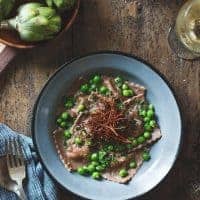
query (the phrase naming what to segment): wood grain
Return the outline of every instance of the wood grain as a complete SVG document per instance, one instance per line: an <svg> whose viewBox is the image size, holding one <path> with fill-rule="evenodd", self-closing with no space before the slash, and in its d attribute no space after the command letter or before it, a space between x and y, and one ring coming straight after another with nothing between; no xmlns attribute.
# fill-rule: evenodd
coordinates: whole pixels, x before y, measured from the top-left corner
<svg viewBox="0 0 200 200"><path fill-rule="evenodd" d="M156 0L137 0L141 5L139 9L135 11L134 0L83 0L81 5L79 17L73 27L59 42L35 49L31 51L26 51L17 56L10 65L8 70L0 77L0 109L3 122L7 123L13 128L25 134L31 135L30 128L30 124L31 112L36 98L43 85L51 74L62 64L67 60L73 56L79 56L91 52L101 50L118 50L138 56L146 60L154 66L169 82L176 95L181 108L183 119L183 144L177 162L164 181L158 187L139 199L166 200L176 199L179 200L191 200L200 197L199 193L193 190L193 185L200 180L200 113L200 61L184 61L177 57L168 46L167 37L170 26L174 21L177 12L184 1ZM61 189L61 195L60 199L66 200L79 199L79 198Z"/></svg>

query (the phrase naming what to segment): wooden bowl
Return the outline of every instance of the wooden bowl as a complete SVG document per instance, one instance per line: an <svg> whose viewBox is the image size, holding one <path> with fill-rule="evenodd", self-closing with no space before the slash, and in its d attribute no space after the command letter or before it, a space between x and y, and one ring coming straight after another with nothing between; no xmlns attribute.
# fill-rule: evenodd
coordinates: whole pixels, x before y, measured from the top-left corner
<svg viewBox="0 0 200 200"><path fill-rule="evenodd" d="M20 49L25 49L32 48L38 45L45 43L49 41L39 42L26 42L21 40L17 32L13 30L0 30L0 43L2 43L8 46ZM70 11L65 11L67 12L62 15L62 29L58 35L54 38L58 38L59 37L70 28L74 21L78 13L78 12L80 5L80 0L77 0L77 2L73 9ZM20 4L26 2L27 2L27 0L23 0ZM15 6L17 7L16 8L20 5L19 4Z"/></svg>

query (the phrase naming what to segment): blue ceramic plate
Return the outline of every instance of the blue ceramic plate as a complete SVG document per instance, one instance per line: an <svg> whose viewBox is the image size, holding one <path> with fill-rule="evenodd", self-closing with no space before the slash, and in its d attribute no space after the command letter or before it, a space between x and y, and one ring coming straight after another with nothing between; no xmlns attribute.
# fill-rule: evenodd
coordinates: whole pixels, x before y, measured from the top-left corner
<svg viewBox="0 0 200 200"><path fill-rule="evenodd" d="M178 106L174 96L172 92L164 80L153 70L145 63L133 57L118 53L105 52L101 53L93 54L70 61L64 65L52 76L43 89L35 105L33 121L33 128L34 140L43 164L54 179L65 188L78 195L89 199L102 200L121 200L133 198L141 195L147 192L159 184L173 166L177 156L181 139L181 118ZM151 152L152 159L148 162L144 163L135 176L128 184L120 184L104 180L102 181L96 181L90 178L81 176L77 174L68 172L59 158L52 140L52 132L55 128L56 114L56 110L58 106L63 104L63 98L74 85L70 84L81 76L87 76L95 73L113 75L122 75L129 80L139 83L147 88L147 99L154 104L163 137L152 147Z"/></svg>

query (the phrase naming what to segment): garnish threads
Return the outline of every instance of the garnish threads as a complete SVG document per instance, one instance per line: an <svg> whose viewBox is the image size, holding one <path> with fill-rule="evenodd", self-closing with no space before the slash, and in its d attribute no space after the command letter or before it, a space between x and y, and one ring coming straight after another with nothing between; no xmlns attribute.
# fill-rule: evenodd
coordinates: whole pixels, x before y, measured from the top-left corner
<svg viewBox="0 0 200 200"><path fill-rule="evenodd" d="M100 138L101 139L113 139L113 140L125 143L130 143L130 141L125 136L124 129L125 131L126 125L126 120L125 116L122 111L119 110L116 106L115 100L113 98L103 97L99 99L101 103L103 106L94 111L87 122L87 126L89 127L91 133Z"/></svg>

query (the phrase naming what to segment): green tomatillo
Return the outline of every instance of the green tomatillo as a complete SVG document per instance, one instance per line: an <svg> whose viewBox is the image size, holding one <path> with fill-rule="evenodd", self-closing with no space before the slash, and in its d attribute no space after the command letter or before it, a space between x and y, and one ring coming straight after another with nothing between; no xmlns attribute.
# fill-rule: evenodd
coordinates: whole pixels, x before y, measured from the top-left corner
<svg viewBox="0 0 200 200"><path fill-rule="evenodd" d="M76 1L77 0L46 0L46 4L50 7L54 7L60 11L68 10L70 9L75 5Z"/></svg>
<svg viewBox="0 0 200 200"><path fill-rule="evenodd" d="M28 3L23 5L19 7L18 11L18 15L15 17L6 21L3 21L4 27L5 29L5 24L7 24L8 28L12 28L16 30L19 34L21 39L25 41L30 42L40 41L52 39L61 29L61 18L56 12L53 8L47 7L39 3L34 2L32 3Z"/></svg>

